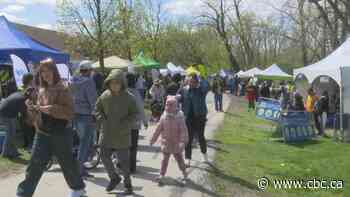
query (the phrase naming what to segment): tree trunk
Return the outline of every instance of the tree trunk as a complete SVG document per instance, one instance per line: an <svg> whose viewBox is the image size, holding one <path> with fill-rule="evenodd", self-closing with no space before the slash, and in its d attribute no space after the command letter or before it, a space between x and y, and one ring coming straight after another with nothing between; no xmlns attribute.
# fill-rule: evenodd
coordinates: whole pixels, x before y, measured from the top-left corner
<svg viewBox="0 0 350 197"><path fill-rule="evenodd" d="M237 61L235 56L234 56L232 47L228 41L226 39L224 42L226 49L229 54L229 58L231 65L234 70L234 71L239 72L240 70L240 66Z"/></svg>
<svg viewBox="0 0 350 197"><path fill-rule="evenodd" d="M99 49L98 57L101 70L101 72L105 74L104 58L104 49L102 48Z"/></svg>
<svg viewBox="0 0 350 197"><path fill-rule="evenodd" d="M298 9L300 20L301 39L302 59L303 65L306 66L308 65L308 55L306 39L306 32L305 21L304 8L305 0L299 0L298 5Z"/></svg>

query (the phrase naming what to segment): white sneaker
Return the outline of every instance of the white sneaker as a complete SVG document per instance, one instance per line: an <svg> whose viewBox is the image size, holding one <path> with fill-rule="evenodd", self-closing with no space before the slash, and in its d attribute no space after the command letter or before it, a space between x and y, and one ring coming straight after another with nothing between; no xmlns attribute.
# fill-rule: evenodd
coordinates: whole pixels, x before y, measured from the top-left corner
<svg viewBox="0 0 350 197"><path fill-rule="evenodd" d="M183 177L182 179L181 177L180 184L182 187L186 185L188 180L187 178Z"/></svg>
<svg viewBox="0 0 350 197"><path fill-rule="evenodd" d="M207 154L202 154L203 158L203 162L205 163L209 163L208 156Z"/></svg>
<svg viewBox="0 0 350 197"><path fill-rule="evenodd" d="M69 197L81 197L86 196L86 192L83 188L83 190L72 190L69 195Z"/></svg>

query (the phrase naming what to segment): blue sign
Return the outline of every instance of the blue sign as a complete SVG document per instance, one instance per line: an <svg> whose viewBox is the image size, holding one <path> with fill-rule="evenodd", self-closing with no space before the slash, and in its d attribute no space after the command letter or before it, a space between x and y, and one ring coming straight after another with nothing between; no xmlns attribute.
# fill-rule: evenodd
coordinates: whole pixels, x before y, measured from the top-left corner
<svg viewBox="0 0 350 197"><path fill-rule="evenodd" d="M281 109L281 105L279 101L278 100L263 98L259 98L259 99L256 106L256 116L259 118L272 121L278 121L280 118Z"/></svg>
<svg viewBox="0 0 350 197"><path fill-rule="evenodd" d="M282 132L284 139L285 142L297 142L304 141L310 139L316 135L315 128L313 122L312 124L313 120L311 117L313 115L306 112L300 112L292 111L290 112L285 112L281 114L280 123L280 124L282 128Z"/></svg>

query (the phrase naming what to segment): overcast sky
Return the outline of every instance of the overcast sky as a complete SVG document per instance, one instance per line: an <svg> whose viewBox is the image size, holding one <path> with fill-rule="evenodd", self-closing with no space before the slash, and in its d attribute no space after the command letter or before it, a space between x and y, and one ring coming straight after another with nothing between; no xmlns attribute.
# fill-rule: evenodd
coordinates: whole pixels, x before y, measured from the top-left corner
<svg viewBox="0 0 350 197"><path fill-rule="evenodd" d="M56 13L56 0L0 0L0 15L5 15L10 21L14 21L20 23L44 28L51 29L55 27L57 18ZM164 3L164 7L167 13L175 17L190 17L196 15L203 10L203 6L201 4L201 0L162 0ZM258 15L265 16L275 12L271 5L279 6L286 0L244 0L245 2L244 9L250 9L248 10L253 11Z"/></svg>

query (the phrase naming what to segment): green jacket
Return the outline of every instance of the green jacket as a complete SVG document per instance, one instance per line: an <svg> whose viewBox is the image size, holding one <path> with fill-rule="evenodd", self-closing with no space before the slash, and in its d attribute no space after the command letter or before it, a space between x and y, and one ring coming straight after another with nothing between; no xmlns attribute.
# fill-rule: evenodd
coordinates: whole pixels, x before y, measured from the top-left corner
<svg viewBox="0 0 350 197"><path fill-rule="evenodd" d="M117 95L113 95L110 90L107 89L98 99L96 105L96 114L97 120L102 123L102 129L100 141L100 145L106 147L116 149L126 149L130 147L131 143L131 130L136 121L138 111L135 99L132 94L127 91L124 78L124 75L122 71L112 71L105 81L106 85L109 81L113 79L117 80L124 84L123 90Z"/></svg>

